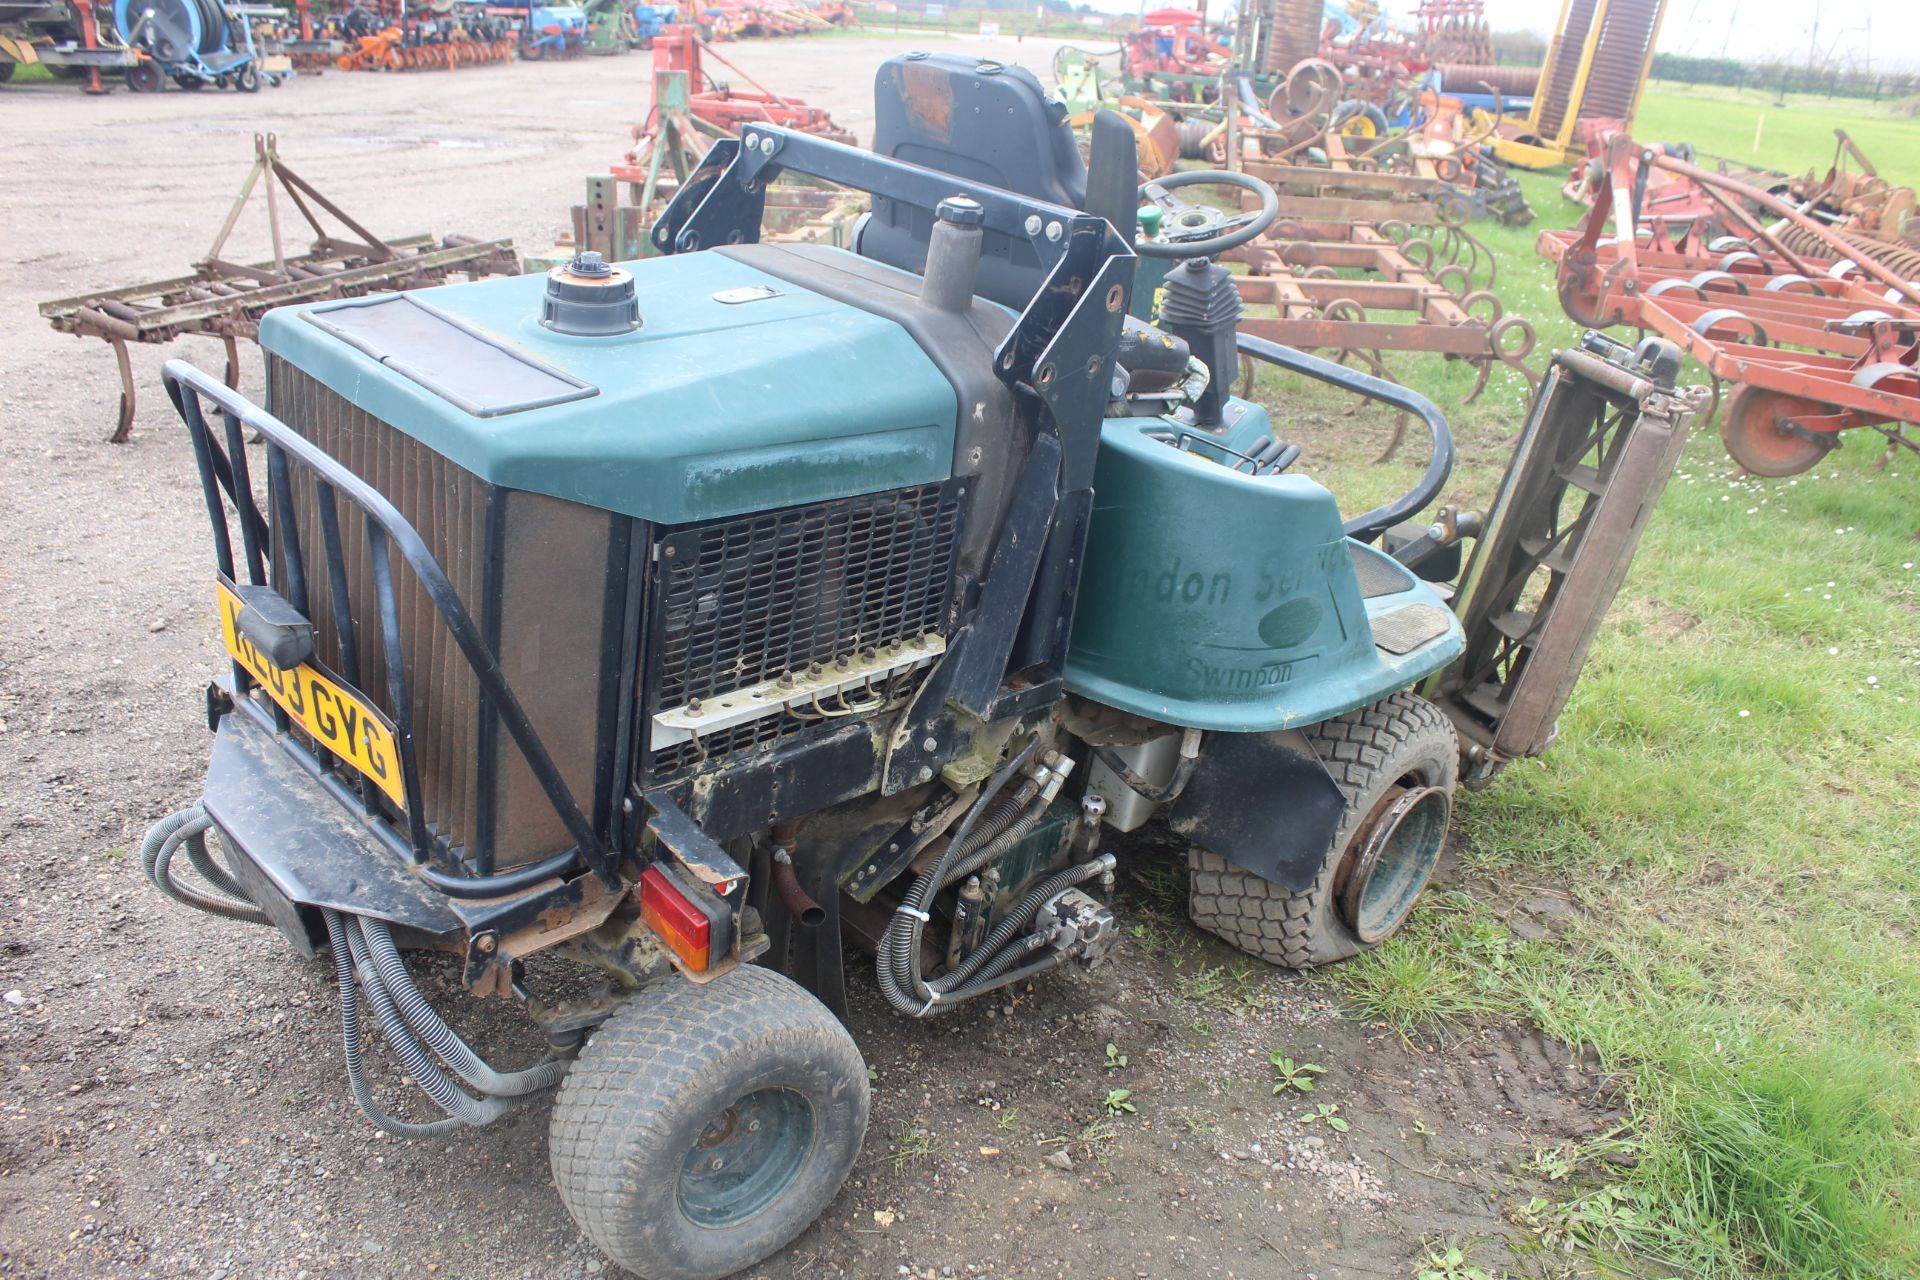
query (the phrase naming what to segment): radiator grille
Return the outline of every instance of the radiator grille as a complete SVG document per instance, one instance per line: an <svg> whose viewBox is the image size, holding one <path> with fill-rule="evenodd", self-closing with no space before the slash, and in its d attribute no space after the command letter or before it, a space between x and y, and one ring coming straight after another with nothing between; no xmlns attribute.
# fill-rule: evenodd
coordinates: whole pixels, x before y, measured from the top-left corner
<svg viewBox="0 0 1920 1280"><path fill-rule="evenodd" d="M269 357L270 411L387 497L419 532L464 602L482 601L488 484L336 394L306 373L276 357ZM445 848L463 848L474 838L479 772L474 728L481 700L477 680L417 578L404 570L393 576L421 780L423 815ZM349 502L338 504L346 575L359 667L354 685L388 714L392 713L364 522ZM294 516L308 571L309 616L314 623L314 654L322 666L347 676L325 566L316 496L310 475L296 467L293 486Z"/></svg>
<svg viewBox="0 0 1920 1280"><path fill-rule="evenodd" d="M647 713L737 689L876 646L931 633L944 634L952 586L961 499L951 484L906 489L666 531L657 548L659 582L653 631L656 663ZM682 773L702 761L763 745L808 727L808 721L785 715L765 717L703 739L662 749L650 758L656 778Z"/></svg>

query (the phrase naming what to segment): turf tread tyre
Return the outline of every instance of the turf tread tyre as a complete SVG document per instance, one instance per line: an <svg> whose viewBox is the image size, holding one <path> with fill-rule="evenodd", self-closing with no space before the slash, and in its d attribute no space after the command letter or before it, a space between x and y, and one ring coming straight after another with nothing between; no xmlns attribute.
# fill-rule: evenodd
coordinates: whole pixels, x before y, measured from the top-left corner
<svg viewBox="0 0 1920 1280"><path fill-rule="evenodd" d="M785 1245L825 1209L844 1181L860 1149L868 1120L869 1094L865 1063L850 1035L820 1002L790 979L764 967L746 965L703 986L675 978L658 983L631 999L599 1028L563 1082L551 1118L549 1144L553 1176L563 1202L580 1228L613 1260L649 1280L712 1280L751 1266ZM676 1187L681 1161L714 1113L755 1088L792 1087L815 1105L812 1149L791 1183L773 1203L736 1225L706 1229L690 1222L680 1209Z"/></svg>
<svg viewBox="0 0 1920 1280"><path fill-rule="evenodd" d="M1458 740L1452 724L1431 702L1404 690L1381 701L1309 727L1303 731L1348 802L1328 854L1310 888L1293 892L1241 869L1197 845L1189 848L1189 915L1195 924L1248 954L1284 967L1303 969L1348 958L1368 948L1341 919L1334 900L1334 874L1357 827L1390 785L1411 771L1451 794L1457 778Z"/></svg>

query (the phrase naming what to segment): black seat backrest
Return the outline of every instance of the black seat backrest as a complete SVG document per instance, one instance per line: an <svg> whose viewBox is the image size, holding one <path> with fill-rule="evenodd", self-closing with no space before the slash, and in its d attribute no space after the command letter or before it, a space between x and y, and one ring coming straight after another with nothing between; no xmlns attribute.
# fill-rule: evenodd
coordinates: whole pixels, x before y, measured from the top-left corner
<svg viewBox="0 0 1920 1280"><path fill-rule="evenodd" d="M1062 103L1051 98L1030 70L956 54L907 53L883 62L875 82L876 123L873 150L878 154L1075 209L1085 206L1087 173ZM856 247L861 255L917 273L924 267L933 213L876 196ZM1028 243L991 231L985 234L976 291L980 295L1019 309L1037 292L1044 278L1037 256Z"/></svg>

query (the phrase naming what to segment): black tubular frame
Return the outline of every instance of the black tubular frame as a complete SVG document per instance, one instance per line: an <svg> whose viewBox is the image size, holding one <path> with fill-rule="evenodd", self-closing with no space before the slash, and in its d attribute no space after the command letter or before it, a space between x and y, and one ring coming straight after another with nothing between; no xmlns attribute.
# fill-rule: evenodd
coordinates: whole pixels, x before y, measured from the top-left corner
<svg viewBox="0 0 1920 1280"><path fill-rule="evenodd" d="M1443 413L1429 399L1407 388L1269 340L1241 334L1236 339L1240 353L1387 404L1419 417L1429 430L1432 448L1430 462L1421 478L1409 493L1344 522L1343 533L1366 544L1376 541L1385 530L1421 512L1439 497L1453 466L1454 450L1452 435Z"/></svg>
<svg viewBox="0 0 1920 1280"><path fill-rule="evenodd" d="M443 892L470 897L509 893L574 869L582 861L610 889L619 888L618 856L601 841L561 775L475 621L417 530L382 494L271 414L184 360L170 360L164 365L163 382L191 437L214 539L217 569L238 584L228 513L231 505L239 525L248 584L278 589L301 614L308 613L307 561L293 513L290 462L312 473L336 632L341 636L341 679L357 690L360 673L338 506L342 497L362 512L405 798L405 844L422 878ZM396 551L426 593L476 678L483 703L505 728L577 847L540 862L484 878L451 875L429 865L435 849L421 806L422 792L391 560ZM271 524L254 497L244 435L250 428L265 439ZM256 681L237 660L233 665L234 692L244 698ZM356 778L368 816L379 815L375 788ZM224 427L224 442L216 437L201 402L211 400ZM276 703L273 717L289 750L297 748L284 734L290 722ZM269 580L269 560L284 565L283 581ZM281 540L277 558L269 539L277 527Z"/></svg>

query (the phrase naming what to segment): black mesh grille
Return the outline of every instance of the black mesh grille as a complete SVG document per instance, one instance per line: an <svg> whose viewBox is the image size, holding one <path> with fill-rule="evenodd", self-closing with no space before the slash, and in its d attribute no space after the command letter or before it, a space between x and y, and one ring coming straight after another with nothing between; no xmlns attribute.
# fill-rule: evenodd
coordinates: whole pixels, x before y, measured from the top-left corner
<svg viewBox="0 0 1920 1280"><path fill-rule="evenodd" d="M866 648L945 631L961 505L952 485L900 490L667 531L658 547L659 583L653 631L657 663L648 715L857 653ZM651 767L656 778L671 775L709 758L767 743L807 727L807 721L782 714L654 752Z"/></svg>

